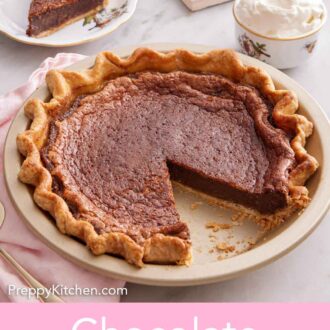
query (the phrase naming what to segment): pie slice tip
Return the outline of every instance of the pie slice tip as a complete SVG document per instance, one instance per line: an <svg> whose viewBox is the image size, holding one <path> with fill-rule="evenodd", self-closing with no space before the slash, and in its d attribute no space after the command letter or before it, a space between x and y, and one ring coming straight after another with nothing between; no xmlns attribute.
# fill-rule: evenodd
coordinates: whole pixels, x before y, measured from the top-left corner
<svg viewBox="0 0 330 330"><path fill-rule="evenodd" d="M65 27L85 17L91 16L97 13L101 10L106 7L110 0L32 0L30 6L28 18L29 22L28 28L26 32L28 36L40 38L48 36Z"/></svg>

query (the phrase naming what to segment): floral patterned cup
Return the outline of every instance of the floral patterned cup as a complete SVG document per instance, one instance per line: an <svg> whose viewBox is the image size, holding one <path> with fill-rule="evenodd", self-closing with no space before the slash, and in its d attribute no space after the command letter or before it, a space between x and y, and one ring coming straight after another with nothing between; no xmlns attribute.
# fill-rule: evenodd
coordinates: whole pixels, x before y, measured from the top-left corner
<svg viewBox="0 0 330 330"><path fill-rule="evenodd" d="M281 38L271 37L265 36L253 31L237 18L235 11L235 2L233 8L233 13L236 23L236 37L239 43L242 52L250 56L265 62L279 69L286 69L298 66L308 60L312 56L319 37L320 32L326 21L327 17L327 11L324 5L324 14L322 24L315 30L310 32L310 33L295 37Z"/></svg>

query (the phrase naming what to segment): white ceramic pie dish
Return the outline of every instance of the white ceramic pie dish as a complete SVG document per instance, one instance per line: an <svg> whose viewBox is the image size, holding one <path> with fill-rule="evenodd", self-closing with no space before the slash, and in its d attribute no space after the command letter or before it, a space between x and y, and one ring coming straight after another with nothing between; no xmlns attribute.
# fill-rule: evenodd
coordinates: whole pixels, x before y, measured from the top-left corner
<svg viewBox="0 0 330 330"><path fill-rule="evenodd" d="M87 43L105 36L111 33L124 23L129 20L135 11L138 0L111 0L107 6L105 12L98 18L101 20L110 20L102 28L98 27L96 23L92 18L87 20L83 19L71 24L51 35L41 38L30 37L26 35L26 31L28 24L28 13L31 0L0 0L0 32L6 35L10 38L22 43L41 46L56 47L65 47Z"/></svg>
<svg viewBox="0 0 330 330"><path fill-rule="evenodd" d="M138 269L128 264L123 260L107 255L96 257L91 254L83 244L59 232L49 216L38 208L32 198L32 189L18 181L17 176L22 160L16 148L16 137L18 133L24 131L29 123L22 110L18 114L11 127L6 141L4 166L7 186L14 203L31 229L52 248L64 256L86 268L109 276L143 284L171 286L194 285L225 280L249 272L273 261L287 253L304 240L317 226L328 209L330 201L330 151L327 147L330 143L330 137L328 133L330 129L329 121L316 101L297 83L281 72L255 59L241 55L244 64L258 66L266 70L277 84L296 92L301 104L300 112L307 116L314 122L315 130L307 145L308 152L317 158L321 165L316 175L309 181L308 185L312 197L312 201L306 210L299 216L295 216L288 220L284 225L262 238L253 249L231 258L220 261L214 254L210 254L209 250L212 245L209 238L210 231L205 228L206 221L221 219L226 222L231 215L230 212L203 203L201 207L194 211L189 207L201 198L176 189L175 194L178 209L182 218L188 222L192 235L194 260L191 266L169 266L147 265L142 269ZM160 51L166 51L176 48L185 48L199 53L209 51L215 47L181 44L158 44L150 46ZM236 241L245 238L255 238L258 234L255 224L247 222L242 226L235 228L234 237ZM94 56L72 66L70 70L79 70L90 67L94 62ZM49 95L47 88L44 84L31 96L46 99ZM137 46L113 49L111 50L121 56L128 56ZM226 238L227 232L217 233L219 240Z"/></svg>

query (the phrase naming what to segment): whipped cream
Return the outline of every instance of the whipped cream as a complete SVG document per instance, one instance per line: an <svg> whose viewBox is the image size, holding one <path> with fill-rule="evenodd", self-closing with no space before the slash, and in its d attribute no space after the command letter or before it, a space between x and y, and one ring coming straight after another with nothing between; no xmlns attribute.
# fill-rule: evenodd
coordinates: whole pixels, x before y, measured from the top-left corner
<svg viewBox="0 0 330 330"><path fill-rule="evenodd" d="M325 16L325 7L322 0L236 0L235 5L235 13L239 21L253 31L266 36L280 38L297 37L316 30L322 23Z"/></svg>

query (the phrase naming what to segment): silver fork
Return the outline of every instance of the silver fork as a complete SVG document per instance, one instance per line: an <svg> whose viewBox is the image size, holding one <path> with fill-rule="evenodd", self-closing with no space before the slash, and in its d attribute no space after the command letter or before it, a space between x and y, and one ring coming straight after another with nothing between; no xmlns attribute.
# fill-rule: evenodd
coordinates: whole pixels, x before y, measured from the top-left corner
<svg viewBox="0 0 330 330"><path fill-rule="evenodd" d="M46 288L30 274L7 252L2 248L0 246L0 254L14 269L29 287L35 289L42 289L43 293ZM47 303L56 303L63 302L59 297L51 293L50 292L49 296L44 295L40 295L39 297L40 301ZM3 206L0 201L0 229L3 224L5 219L5 211Z"/></svg>

